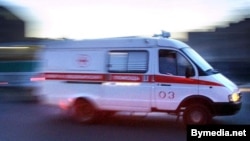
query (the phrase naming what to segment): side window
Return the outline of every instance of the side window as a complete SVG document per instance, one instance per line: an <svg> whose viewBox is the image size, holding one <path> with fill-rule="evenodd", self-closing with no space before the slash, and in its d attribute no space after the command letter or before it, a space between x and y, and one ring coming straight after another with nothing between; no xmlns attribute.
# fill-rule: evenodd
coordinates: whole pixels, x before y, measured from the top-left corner
<svg viewBox="0 0 250 141"><path fill-rule="evenodd" d="M109 72L126 73L143 73L147 72L148 68L148 52L146 51L110 51L109 54L109 61L108 70Z"/></svg>
<svg viewBox="0 0 250 141"><path fill-rule="evenodd" d="M160 50L159 53L159 72L163 74L176 75L177 75L177 65L176 52L168 50Z"/></svg>
<svg viewBox="0 0 250 141"><path fill-rule="evenodd" d="M181 54L178 52L171 50L159 50L159 72L163 74L173 75L184 76L185 76L186 72L186 69L192 67L192 66L188 60Z"/></svg>

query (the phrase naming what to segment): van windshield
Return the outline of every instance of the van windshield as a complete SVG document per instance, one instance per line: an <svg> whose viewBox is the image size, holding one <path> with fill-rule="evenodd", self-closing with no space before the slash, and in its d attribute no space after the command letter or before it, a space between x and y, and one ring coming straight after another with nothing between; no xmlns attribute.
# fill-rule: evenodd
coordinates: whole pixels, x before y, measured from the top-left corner
<svg viewBox="0 0 250 141"><path fill-rule="evenodd" d="M196 51L191 48L183 48L182 50L186 55L190 57L190 60L191 58L193 62L194 62L205 72L209 71L214 70L212 66L199 55Z"/></svg>

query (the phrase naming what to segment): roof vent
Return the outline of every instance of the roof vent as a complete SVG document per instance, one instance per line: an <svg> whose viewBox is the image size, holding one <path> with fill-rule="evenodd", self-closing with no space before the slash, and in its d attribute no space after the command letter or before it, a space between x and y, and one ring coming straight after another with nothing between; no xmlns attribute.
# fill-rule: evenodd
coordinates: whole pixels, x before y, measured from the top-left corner
<svg viewBox="0 0 250 141"><path fill-rule="evenodd" d="M162 33L160 34L156 34L152 37L159 37L168 38L172 35L170 33L163 30L162 29Z"/></svg>

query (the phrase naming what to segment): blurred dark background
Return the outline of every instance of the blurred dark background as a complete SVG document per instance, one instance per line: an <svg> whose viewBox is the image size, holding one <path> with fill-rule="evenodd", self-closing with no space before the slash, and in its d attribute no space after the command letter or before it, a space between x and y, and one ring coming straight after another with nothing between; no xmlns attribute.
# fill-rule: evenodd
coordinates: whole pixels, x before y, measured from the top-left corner
<svg viewBox="0 0 250 141"><path fill-rule="evenodd" d="M239 84L242 83L249 83L250 77L250 18L245 18L238 22L228 24L228 26L221 28L215 28L215 30L211 32L188 32L188 39L187 43L200 53L213 67L234 81Z"/></svg>
<svg viewBox="0 0 250 141"><path fill-rule="evenodd" d="M6 42L10 42L23 41L25 38L25 21L21 19L18 17L5 7L0 5L0 43Z"/></svg>

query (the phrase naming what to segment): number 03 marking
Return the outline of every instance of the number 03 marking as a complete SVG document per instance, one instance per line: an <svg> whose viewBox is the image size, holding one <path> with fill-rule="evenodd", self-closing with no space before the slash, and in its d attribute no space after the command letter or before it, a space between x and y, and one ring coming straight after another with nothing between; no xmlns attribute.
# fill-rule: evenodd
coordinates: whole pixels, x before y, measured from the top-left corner
<svg viewBox="0 0 250 141"><path fill-rule="evenodd" d="M159 93L159 97L163 99L167 98L168 99L174 99L175 97L175 93L172 91L171 91L167 93L163 91L160 91Z"/></svg>

